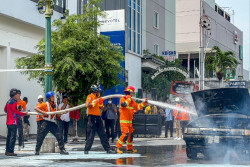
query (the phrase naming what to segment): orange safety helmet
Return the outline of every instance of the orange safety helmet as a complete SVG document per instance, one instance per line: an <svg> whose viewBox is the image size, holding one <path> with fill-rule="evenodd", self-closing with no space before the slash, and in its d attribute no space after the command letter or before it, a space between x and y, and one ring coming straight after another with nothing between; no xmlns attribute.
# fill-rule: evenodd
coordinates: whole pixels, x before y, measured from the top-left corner
<svg viewBox="0 0 250 167"><path fill-rule="evenodd" d="M126 92L130 92L134 93L135 92L135 88L131 86L129 86L123 91Z"/></svg>

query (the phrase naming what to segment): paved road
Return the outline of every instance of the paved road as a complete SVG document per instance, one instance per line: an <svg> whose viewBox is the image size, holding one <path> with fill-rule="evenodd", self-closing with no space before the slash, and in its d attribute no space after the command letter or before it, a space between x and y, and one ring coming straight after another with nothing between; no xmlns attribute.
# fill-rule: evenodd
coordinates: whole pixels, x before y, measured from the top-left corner
<svg viewBox="0 0 250 167"><path fill-rule="evenodd" d="M136 138L134 144L138 150L138 154L115 154L111 155L104 152L98 139L96 139L92 149L88 155L84 155L83 150L85 142L81 139L79 143L70 143L66 145L66 149L69 151L70 155L61 155L57 153L50 154L46 153L42 153L41 155L37 156L34 155L35 139L25 143L25 148L21 151L16 151L19 157L6 157L4 154L5 150L5 141L0 141L0 166L7 166L11 167L18 166L26 166L30 167L35 166L58 166L62 167L67 166L67 167L82 166L86 165L89 166L153 166L208 166L212 167L215 166L227 166L242 165L242 166L250 164L249 161L231 161L231 159L219 158L216 160L209 161L203 160L195 160L197 161L190 160L186 157L185 144L184 140L177 141L173 139L157 138ZM111 143L112 147L114 147L114 143Z"/></svg>

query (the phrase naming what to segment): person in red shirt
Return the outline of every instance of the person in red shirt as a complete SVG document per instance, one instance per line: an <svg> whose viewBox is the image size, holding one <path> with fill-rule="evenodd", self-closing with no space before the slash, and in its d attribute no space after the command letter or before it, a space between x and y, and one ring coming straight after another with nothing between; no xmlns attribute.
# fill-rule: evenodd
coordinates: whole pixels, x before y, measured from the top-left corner
<svg viewBox="0 0 250 167"><path fill-rule="evenodd" d="M54 112L59 109L54 101L54 92L51 91L46 93L47 102L46 103L44 102L35 107L35 110L40 113L43 114L43 119L40 126L39 134L37 134L37 142L35 150L35 155L39 155L40 149L42 145L44 139L49 132L51 132L56 138L57 139L60 150L60 154L68 154L68 152L66 152L64 145L63 137L57 125L55 120L56 116L54 115L49 115L46 113L50 112Z"/></svg>
<svg viewBox="0 0 250 167"><path fill-rule="evenodd" d="M28 112L20 112L18 109L17 104L17 100L20 99L21 91L16 89L11 89L10 92L10 98L7 102L5 106L4 110L7 114L6 124L7 126L8 132L6 142L6 150L5 155L10 156L17 156L14 153L15 144L17 131L17 115L23 116L28 114Z"/></svg>
<svg viewBox="0 0 250 167"><path fill-rule="evenodd" d="M84 154L88 154L88 153L92 146L94 140L95 134L95 132L97 132L100 139L102 145L104 149L108 154L115 153L110 148L110 146L106 135L104 129L102 120L100 116L101 115L100 108L103 108L103 100L102 98L98 98L99 96L100 88L95 85L92 85L91 88L91 94L88 95L86 99L86 103L88 119L87 126L87 138L84 151Z"/></svg>

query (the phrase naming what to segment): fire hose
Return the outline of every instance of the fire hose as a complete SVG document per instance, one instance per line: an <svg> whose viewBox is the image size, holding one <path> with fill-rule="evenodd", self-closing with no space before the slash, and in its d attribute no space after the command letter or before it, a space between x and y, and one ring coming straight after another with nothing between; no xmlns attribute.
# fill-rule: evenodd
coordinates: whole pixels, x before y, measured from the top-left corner
<svg viewBox="0 0 250 167"><path fill-rule="evenodd" d="M167 103L155 101L149 100L147 100L147 103L150 104L164 108L167 108L184 112L189 113L187 114L197 115L196 112L189 110L188 110L181 108L175 106ZM71 108L58 111L52 112L48 112L47 115L63 114L67 112L76 111L74 110L80 109L86 107L86 103L79 105ZM125 95L119 94L113 94L115 95L110 95L102 97L103 99L103 100L111 98L120 98L124 96ZM43 114L36 112L28 112L28 115L43 115ZM132 99L140 101L144 101L145 99L136 98L132 97ZM4 114L0 114L0 116L5 116L6 114L6 113ZM94 99L93 103L95 101Z"/></svg>

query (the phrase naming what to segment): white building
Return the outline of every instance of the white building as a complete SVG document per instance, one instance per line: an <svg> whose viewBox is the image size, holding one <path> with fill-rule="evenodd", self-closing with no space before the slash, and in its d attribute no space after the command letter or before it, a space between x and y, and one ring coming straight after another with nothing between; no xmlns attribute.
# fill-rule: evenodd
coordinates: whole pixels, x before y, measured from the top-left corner
<svg viewBox="0 0 250 167"><path fill-rule="evenodd" d="M176 47L179 57L179 58L183 60L183 66L187 68L191 75L191 78L193 78L194 68L199 68L199 56L201 37L200 24L199 26L201 15L200 4L201 0L176 0ZM243 32L229 21L231 21L230 15L220 8L215 2L215 0L205 0L203 4L203 15L206 15L210 23L211 27L211 31L207 31L205 36L206 40L206 46L205 46L207 54L205 55L210 55L210 51L213 46L217 46L223 51L231 51L235 54L235 58L238 60L239 64L236 70L235 74L234 79L238 79L238 75L243 75L243 54L242 50L243 46Z"/></svg>
<svg viewBox="0 0 250 167"><path fill-rule="evenodd" d="M23 57L31 55L37 52L35 47L38 43L45 35L45 19L44 15L39 14L36 4L37 0L0 0L0 65L0 69L15 69L15 59L19 57ZM22 75L18 72L7 72L1 73L0 71L0 114L4 113L3 109L6 103L9 98L9 90L12 88L16 88L21 90L22 94L21 98L28 97L29 101L29 107L31 111L34 111L34 108L37 103L37 98L39 94L43 94L43 87L34 80L30 81L27 80L27 76ZM57 19L62 17L62 13L59 13L63 11L62 5L65 4L62 0L56 2L55 10L52 17L52 20ZM6 136L6 116L0 118L0 136ZM36 134L36 126L35 116L31 116L30 119L31 126L30 127L30 134Z"/></svg>

